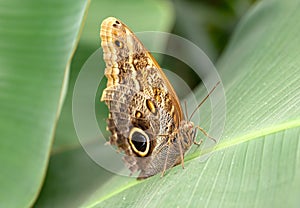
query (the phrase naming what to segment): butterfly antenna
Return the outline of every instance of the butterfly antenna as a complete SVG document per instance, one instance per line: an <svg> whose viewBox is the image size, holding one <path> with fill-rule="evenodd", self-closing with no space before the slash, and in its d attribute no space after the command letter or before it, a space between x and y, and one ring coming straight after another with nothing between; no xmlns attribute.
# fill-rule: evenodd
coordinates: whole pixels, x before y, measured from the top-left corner
<svg viewBox="0 0 300 208"><path fill-rule="evenodd" d="M188 118L188 114L187 107L187 103L185 99L184 101L185 111L185 115L186 121Z"/></svg>
<svg viewBox="0 0 300 208"><path fill-rule="evenodd" d="M195 113L200 107L208 98L220 83L220 82L219 80L216 84L206 96L198 105L195 109L191 115L189 119L189 122L191 120Z"/></svg>

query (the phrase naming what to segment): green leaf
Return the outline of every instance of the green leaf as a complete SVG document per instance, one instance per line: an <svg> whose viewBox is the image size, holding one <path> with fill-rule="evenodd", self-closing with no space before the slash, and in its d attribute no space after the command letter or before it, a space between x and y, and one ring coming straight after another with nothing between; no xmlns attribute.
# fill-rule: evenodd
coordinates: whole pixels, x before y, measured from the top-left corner
<svg viewBox="0 0 300 208"><path fill-rule="evenodd" d="M300 61L300 38L298 34L300 29L299 12L300 5L298 1L265 0L258 3L246 14L239 24L229 46L217 64L226 90L227 108L227 118L222 140L214 147L212 156L204 163L199 160L201 153L197 151L186 159L184 170L179 166L173 168L162 178L158 175L143 181L136 181L129 178L127 183L123 181L116 185L122 177L116 176L97 190L83 206L88 207L221 207L295 207L299 205L300 185L300 87L299 83L300 77L299 69ZM201 88L195 92L200 101L205 91ZM208 115L204 115L204 122Z"/></svg>
<svg viewBox="0 0 300 208"><path fill-rule="evenodd" d="M36 1L32 0L22 1L14 0L10 1L0 0L0 6L1 19L0 24L0 130L1 134L0 147L0 162L1 166L0 177L0 207L28 207L32 205L36 198L41 187L47 166L55 127L64 96L65 85L67 84L69 62L75 47L87 1Z"/></svg>

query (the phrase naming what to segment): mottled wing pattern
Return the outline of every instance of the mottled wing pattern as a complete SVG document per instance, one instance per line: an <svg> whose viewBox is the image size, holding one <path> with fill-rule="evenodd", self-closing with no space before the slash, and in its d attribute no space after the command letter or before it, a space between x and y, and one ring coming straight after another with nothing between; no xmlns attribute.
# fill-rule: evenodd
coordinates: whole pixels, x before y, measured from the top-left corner
<svg viewBox="0 0 300 208"><path fill-rule="evenodd" d="M117 146L125 152L125 161L132 172L141 170L140 177L147 177L162 171L165 161L160 158L166 158L169 154L177 154L177 157L169 155L175 161L168 161L167 167L173 166L178 157L178 147L173 147L174 151L168 151L168 147L169 135L177 128L183 116L179 101L173 89L156 61L124 23L114 17L109 17L102 22L100 34L104 53L104 59L106 63L105 76L108 78L107 87L103 92L101 100L106 102L109 109L108 128L112 134L110 138L110 143ZM150 138L150 150L142 158L134 152L129 143L128 139L131 129L135 127L142 129Z"/></svg>

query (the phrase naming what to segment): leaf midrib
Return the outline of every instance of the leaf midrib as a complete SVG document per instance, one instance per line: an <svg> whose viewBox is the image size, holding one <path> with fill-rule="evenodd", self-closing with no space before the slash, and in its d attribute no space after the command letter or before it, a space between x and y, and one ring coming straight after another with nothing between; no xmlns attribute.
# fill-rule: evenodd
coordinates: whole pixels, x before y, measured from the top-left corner
<svg viewBox="0 0 300 208"><path fill-rule="evenodd" d="M233 147L233 146L247 142L251 140L254 140L261 137L276 133L281 131L290 129L298 127L300 127L300 120L296 119L298 120L291 121L277 125L271 126L260 130L254 131L244 135L222 142L211 148L207 149L204 150L200 152L196 152L186 158L186 162L206 154L209 153L222 150L226 148Z"/></svg>

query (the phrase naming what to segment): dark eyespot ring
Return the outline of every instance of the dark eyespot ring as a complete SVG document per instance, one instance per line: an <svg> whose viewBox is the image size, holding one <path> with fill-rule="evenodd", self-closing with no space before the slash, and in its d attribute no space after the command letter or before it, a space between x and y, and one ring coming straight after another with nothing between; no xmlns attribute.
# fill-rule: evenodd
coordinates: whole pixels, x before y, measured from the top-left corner
<svg viewBox="0 0 300 208"><path fill-rule="evenodd" d="M128 140L129 140L129 143L133 151L139 155L139 156L143 157L147 155L150 149L150 141L148 135L142 130L136 127L135 127L131 129Z"/></svg>

